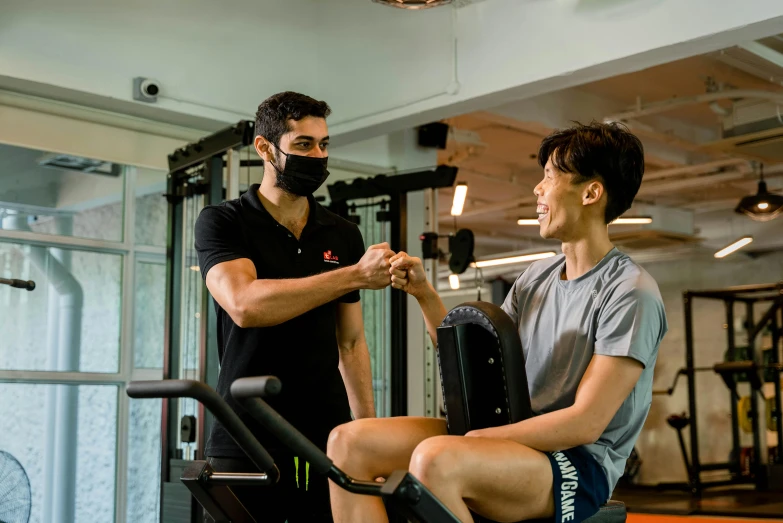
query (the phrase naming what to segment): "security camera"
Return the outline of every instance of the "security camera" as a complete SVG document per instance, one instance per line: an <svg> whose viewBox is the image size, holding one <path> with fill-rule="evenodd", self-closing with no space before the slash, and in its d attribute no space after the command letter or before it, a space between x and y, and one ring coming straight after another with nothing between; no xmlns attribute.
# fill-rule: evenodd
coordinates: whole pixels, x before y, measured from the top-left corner
<svg viewBox="0 0 783 523"><path fill-rule="evenodd" d="M133 92L133 99L139 101L150 103L156 103L158 95L160 91L160 84L156 80L142 77L134 77Z"/></svg>

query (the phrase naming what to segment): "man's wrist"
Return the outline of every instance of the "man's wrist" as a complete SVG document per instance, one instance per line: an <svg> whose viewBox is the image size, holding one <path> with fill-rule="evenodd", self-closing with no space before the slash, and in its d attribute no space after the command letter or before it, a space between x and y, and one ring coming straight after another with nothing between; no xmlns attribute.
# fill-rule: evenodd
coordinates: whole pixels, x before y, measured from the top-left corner
<svg viewBox="0 0 783 523"><path fill-rule="evenodd" d="M362 276L358 264L356 264L344 268L346 278L348 279L347 284L348 292L351 292L359 290L366 288L365 287L362 282Z"/></svg>
<svg viewBox="0 0 783 523"><path fill-rule="evenodd" d="M415 296L420 305L430 303L434 300L439 298L437 293L431 283L427 281L427 285L425 290L419 294Z"/></svg>

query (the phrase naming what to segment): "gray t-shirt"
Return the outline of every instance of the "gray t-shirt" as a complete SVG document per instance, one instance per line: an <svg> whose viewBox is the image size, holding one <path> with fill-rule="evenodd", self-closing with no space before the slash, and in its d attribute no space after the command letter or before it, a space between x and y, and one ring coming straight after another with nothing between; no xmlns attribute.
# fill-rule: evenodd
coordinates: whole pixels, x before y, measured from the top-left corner
<svg viewBox="0 0 783 523"><path fill-rule="evenodd" d="M668 329L663 303L656 283L650 275L623 253L614 248L594 267L578 279L567 281L560 278L565 266L565 256L561 255L533 263L515 282L502 307L517 324L523 349L533 412L538 415L569 407L574 404L577 388L594 354L630 357L642 362L644 369L637 383L599 439L584 447L599 463L608 479L610 495L624 471L626 461L644 424L651 405L653 373L660 343Z"/></svg>

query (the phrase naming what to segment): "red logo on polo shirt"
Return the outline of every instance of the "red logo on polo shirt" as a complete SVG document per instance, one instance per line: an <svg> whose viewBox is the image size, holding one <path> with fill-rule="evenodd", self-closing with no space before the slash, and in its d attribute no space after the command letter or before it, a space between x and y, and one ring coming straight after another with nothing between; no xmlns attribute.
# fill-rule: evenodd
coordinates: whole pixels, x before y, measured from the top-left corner
<svg viewBox="0 0 783 523"><path fill-rule="evenodd" d="M339 256L333 255L331 250L329 250L324 252L324 262L336 264L339 264L338 257Z"/></svg>

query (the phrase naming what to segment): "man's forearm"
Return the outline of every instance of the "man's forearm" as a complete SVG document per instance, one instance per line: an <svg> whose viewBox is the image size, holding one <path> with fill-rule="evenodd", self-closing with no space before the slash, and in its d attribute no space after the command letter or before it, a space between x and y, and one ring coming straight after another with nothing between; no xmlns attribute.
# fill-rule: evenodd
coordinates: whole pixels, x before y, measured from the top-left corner
<svg viewBox="0 0 783 523"><path fill-rule="evenodd" d="M559 410L531 418L514 424L472 431L467 435L472 436L512 440L531 448L544 452L563 450L594 442L598 438L593 437L594 427L573 407Z"/></svg>
<svg viewBox="0 0 783 523"><path fill-rule="evenodd" d="M372 377L369 352L366 342L361 342L350 348L340 348L340 355L339 368L345 384L351 410L355 419L374 417L376 416L373 393Z"/></svg>
<svg viewBox="0 0 783 523"><path fill-rule="evenodd" d="M262 279L251 282L242 292L238 293L232 317L240 327L264 327L277 325L303 314L353 291L361 288L355 268L351 266L304 278L290 279Z"/></svg>
<svg viewBox="0 0 783 523"><path fill-rule="evenodd" d="M427 330L435 347L437 347L437 328L441 324L447 313L444 305L434 288L430 286L430 291L417 300L421 308Z"/></svg>

